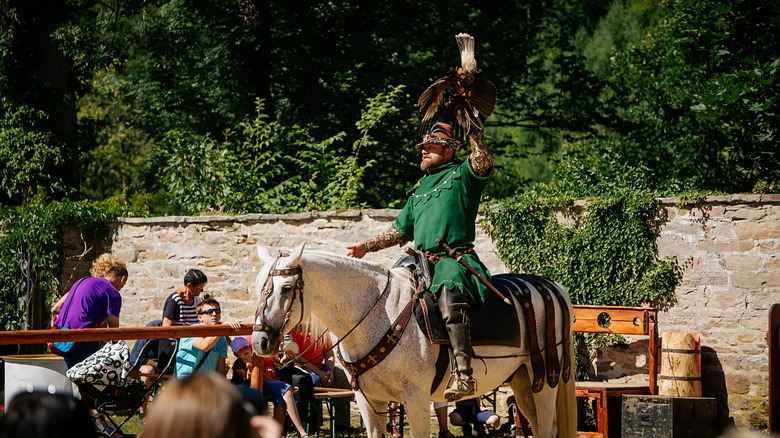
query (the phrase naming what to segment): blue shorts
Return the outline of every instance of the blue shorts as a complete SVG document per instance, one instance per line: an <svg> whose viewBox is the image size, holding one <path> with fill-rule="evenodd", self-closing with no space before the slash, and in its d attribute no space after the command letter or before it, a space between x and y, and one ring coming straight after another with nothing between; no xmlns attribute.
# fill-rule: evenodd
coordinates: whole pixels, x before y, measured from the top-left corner
<svg viewBox="0 0 780 438"><path fill-rule="evenodd" d="M485 424L490 417L497 414L490 410L478 411L478 407L475 405L459 406L450 413L457 413L461 418L464 423L473 424Z"/></svg>
<svg viewBox="0 0 780 438"><path fill-rule="evenodd" d="M286 403L283 399L283 395L291 388L291 385L277 380L264 380L262 391L264 400L271 401L274 405L286 408Z"/></svg>

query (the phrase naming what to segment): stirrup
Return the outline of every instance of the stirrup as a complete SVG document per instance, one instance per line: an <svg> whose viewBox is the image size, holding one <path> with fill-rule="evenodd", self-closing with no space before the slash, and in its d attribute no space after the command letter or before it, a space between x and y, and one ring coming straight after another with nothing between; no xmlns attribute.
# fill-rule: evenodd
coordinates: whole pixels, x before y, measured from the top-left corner
<svg viewBox="0 0 780 438"><path fill-rule="evenodd" d="M476 382L470 375L451 375L450 380L448 383L448 387L444 392L445 399L449 402L457 401L467 396L474 395L476 392Z"/></svg>

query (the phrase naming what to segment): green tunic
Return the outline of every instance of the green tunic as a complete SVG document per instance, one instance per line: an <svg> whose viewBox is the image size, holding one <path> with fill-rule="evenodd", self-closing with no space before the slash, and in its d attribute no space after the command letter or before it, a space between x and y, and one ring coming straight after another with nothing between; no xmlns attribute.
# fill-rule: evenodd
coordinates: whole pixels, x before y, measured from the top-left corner
<svg viewBox="0 0 780 438"><path fill-rule="evenodd" d="M451 161L439 167L422 178L411 192L406 204L393 224L394 229L407 239L414 242L417 250L437 255L445 255L444 249L435 241L440 238L451 247L460 250L472 248L475 237L475 226L481 195L487 183L488 176L483 177L476 175L467 161ZM479 280L456 261L450 258L443 258L434 262L434 273L430 290L436 294L442 285L452 288L457 287L470 298L473 306L478 307L483 302L488 289ZM489 280L490 276L487 269L480 261L477 255L473 251L462 255L463 259L476 269L482 276Z"/></svg>

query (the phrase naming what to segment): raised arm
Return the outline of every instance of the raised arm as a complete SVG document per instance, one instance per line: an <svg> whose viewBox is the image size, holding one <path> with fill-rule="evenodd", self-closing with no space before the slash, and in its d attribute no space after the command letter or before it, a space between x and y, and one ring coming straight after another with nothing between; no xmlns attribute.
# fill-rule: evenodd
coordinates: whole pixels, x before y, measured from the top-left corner
<svg viewBox="0 0 780 438"><path fill-rule="evenodd" d="M489 152L483 131L479 130L475 130L469 134L469 141L471 149L471 153L469 157L471 167L476 174L482 177L487 176L490 172L493 166L493 155Z"/></svg>

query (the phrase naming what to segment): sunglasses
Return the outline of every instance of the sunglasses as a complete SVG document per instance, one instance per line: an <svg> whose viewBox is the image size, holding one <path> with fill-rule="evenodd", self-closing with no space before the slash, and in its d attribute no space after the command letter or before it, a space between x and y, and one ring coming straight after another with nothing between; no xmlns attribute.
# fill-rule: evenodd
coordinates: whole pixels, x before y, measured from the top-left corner
<svg viewBox="0 0 780 438"><path fill-rule="evenodd" d="M200 315L205 314L213 314L211 313L221 314L221 309L217 308L211 308L213 309L209 309L202 311L199 313Z"/></svg>

